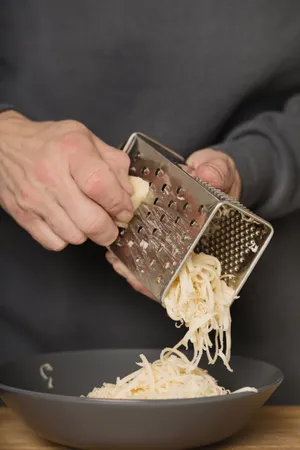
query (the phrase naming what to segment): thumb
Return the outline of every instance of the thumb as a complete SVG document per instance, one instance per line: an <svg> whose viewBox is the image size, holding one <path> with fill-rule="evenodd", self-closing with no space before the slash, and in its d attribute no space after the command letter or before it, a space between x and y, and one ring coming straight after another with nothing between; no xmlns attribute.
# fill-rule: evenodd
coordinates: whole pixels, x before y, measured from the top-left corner
<svg viewBox="0 0 300 450"><path fill-rule="evenodd" d="M221 190L226 193L230 191L233 181L234 174L226 160L222 158L215 158L201 164L195 168L195 176L198 177L203 181L207 182L216 188Z"/></svg>

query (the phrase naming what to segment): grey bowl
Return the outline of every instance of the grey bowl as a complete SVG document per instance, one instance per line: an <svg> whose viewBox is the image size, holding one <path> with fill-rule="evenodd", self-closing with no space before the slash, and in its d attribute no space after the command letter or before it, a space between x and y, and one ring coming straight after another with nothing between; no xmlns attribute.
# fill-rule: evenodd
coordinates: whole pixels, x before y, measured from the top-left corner
<svg viewBox="0 0 300 450"><path fill-rule="evenodd" d="M143 353L152 361L160 355L158 350L141 349L139 350L104 350L61 353L37 356L27 360L0 366L0 395L5 403L34 431L47 440L75 448L88 449L181 449L196 448L222 440L234 434L247 423L255 411L261 407L281 383L283 378L282 371L269 364L256 360L238 357L232 357L233 373L229 373L221 363L209 367L209 372L218 379L220 384L232 390L247 386L258 387L258 393L243 393L220 397L179 400L154 400L150 401L134 400L99 400L80 398L81 394L87 394L93 387L101 385L105 381L115 381L116 377L125 375L136 368L134 362L139 360L139 354ZM48 389L48 382L41 377L40 366L46 363L51 363L54 389Z"/></svg>

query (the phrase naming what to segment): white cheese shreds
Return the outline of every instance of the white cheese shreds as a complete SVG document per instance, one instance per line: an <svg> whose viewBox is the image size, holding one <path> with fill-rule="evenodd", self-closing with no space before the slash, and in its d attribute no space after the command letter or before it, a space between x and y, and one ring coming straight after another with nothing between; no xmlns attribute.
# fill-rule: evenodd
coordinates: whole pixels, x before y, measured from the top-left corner
<svg viewBox="0 0 300 450"><path fill-rule="evenodd" d="M230 307L234 299L234 291L225 283L225 277L221 277L221 265L217 258L203 254L192 253L182 268L168 292L163 302L169 316L174 320L177 327L186 326L188 330L182 340L173 348L165 348L157 361L150 363L144 355L140 355L141 362L137 363L140 369L121 379L117 379L116 384L104 383L102 387L96 388L88 394L88 398L137 399L171 399L203 397L228 394L231 392L218 385L216 380L205 371L197 367L204 352L210 364L214 364L218 356L222 359L226 367L231 370L229 365L231 352L231 324ZM178 349L182 347L188 348L190 342L194 349L194 355L191 361ZM258 392L253 388L243 388L235 392ZM214 341L210 336L214 331Z"/></svg>
<svg viewBox="0 0 300 450"><path fill-rule="evenodd" d="M184 324L188 329L187 333L183 338L175 347L176 348L183 346L187 348L190 341L193 345L194 351L194 357L191 363L193 367L197 367L203 353L206 353L209 363L213 364L219 356L224 362L227 368L230 369L229 365L231 348L231 322L230 307L234 299L234 292L221 277L221 265L217 258L203 254L198 254L192 253L178 275L168 292L163 302L168 314L175 322ZM215 333L214 341L212 341L210 335L213 330Z"/></svg>
<svg viewBox="0 0 300 450"><path fill-rule="evenodd" d="M158 360L150 364L144 355L140 355L141 362L136 364L140 366L139 370L122 379L118 379L115 385L106 383L100 388L96 388L87 396L90 398L107 398L130 399L169 399L190 398L219 395L224 395L228 393L224 388L218 386L215 380L205 371L197 367L191 371L190 361L185 358L183 354L179 355L173 354L169 356L163 356Z"/></svg>

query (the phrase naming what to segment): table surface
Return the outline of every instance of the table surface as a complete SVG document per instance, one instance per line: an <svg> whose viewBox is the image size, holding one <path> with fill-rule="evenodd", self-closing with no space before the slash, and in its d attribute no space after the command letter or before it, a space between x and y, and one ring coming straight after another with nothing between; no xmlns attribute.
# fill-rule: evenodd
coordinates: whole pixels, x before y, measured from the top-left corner
<svg viewBox="0 0 300 450"><path fill-rule="evenodd" d="M250 424L241 432L234 437L221 444L209 448L209 450L272 450L281 449L285 450L300 449L300 406L286 407L274 406L265 407L255 416ZM20 420L16 418L10 410L6 408L0 408L0 450L62 450L63 447L48 443L35 436Z"/></svg>

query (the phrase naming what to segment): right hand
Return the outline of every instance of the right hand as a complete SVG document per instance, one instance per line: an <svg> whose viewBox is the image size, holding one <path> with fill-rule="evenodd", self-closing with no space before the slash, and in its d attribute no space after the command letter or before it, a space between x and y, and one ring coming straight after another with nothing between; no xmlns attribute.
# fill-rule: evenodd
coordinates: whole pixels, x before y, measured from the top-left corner
<svg viewBox="0 0 300 450"><path fill-rule="evenodd" d="M69 244L82 244L88 237L99 245L108 246L118 237L118 229L114 222L128 223L133 216L133 206L131 201L132 187L128 177L129 157L125 153L109 146L99 139L83 125L75 121L47 122L34 122L15 112L11 111L0 114L0 204L32 237L46 248L55 251L61 250Z"/></svg>

